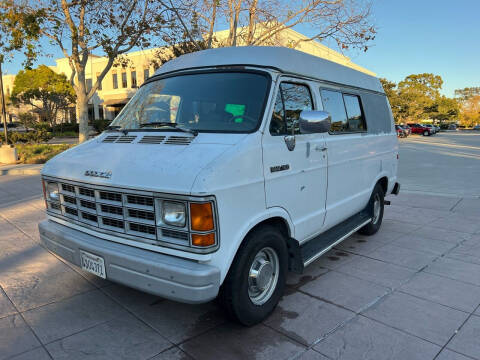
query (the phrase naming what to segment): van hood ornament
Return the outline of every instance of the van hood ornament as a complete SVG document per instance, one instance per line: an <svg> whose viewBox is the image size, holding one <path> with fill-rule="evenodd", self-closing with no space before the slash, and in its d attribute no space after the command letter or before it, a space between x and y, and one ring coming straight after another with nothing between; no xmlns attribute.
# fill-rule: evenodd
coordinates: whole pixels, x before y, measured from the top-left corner
<svg viewBox="0 0 480 360"><path fill-rule="evenodd" d="M86 176L97 177L101 178L110 179L112 175L112 171L108 170L109 171L100 171L90 170L86 170L84 174Z"/></svg>

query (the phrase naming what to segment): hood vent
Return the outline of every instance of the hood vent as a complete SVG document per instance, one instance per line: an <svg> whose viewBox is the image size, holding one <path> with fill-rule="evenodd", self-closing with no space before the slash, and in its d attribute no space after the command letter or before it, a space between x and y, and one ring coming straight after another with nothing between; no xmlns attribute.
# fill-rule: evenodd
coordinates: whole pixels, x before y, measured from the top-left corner
<svg viewBox="0 0 480 360"><path fill-rule="evenodd" d="M136 138L136 136L121 136L114 142L117 143L129 143L133 142Z"/></svg>
<svg viewBox="0 0 480 360"><path fill-rule="evenodd" d="M152 136L146 135L138 142L141 144L160 144L165 140L166 136Z"/></svg>
<svg viewBox="0 0 480 360"><path fill-rule="evenodd" d="M116 135L109 135L104 138L102 142L105 143L111 143L115 142L115 140L120 136Z"/></svg>
<svg viewBox="0 0 480 360"><path fill-rule="evenodd" d="M175 136L171 136L167 138L167 139L164 143L164 144L179 145L188 145L191 143L194 138L192 137Z"/></svg>

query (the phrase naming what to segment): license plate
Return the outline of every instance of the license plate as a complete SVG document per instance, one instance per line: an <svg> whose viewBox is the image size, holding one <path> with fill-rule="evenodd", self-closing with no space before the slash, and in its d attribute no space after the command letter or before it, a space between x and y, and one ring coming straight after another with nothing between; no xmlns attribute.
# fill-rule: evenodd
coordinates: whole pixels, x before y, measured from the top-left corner
<svg viewBox="0 0 480 360"><path fill-rule="evenodd" d="M80 250L81 256L81 265L82 269L86 271L94 274L102 278L106 279L106 276L104 260L102 257L86 252Z"/></svg>

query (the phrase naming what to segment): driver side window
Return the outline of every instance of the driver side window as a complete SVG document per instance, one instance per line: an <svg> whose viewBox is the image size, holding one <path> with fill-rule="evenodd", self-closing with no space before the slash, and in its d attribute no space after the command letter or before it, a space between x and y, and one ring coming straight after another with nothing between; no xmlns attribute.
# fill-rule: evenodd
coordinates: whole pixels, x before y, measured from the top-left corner
<svg viewBox="0 0 480 360"><path fill-rule="evenodd" d="M299 117L302 110L313 110L313 103L310 91L307 85L285 82L280 84L270 124L270 133L274 136L300 134L299 125Z"/></svg>

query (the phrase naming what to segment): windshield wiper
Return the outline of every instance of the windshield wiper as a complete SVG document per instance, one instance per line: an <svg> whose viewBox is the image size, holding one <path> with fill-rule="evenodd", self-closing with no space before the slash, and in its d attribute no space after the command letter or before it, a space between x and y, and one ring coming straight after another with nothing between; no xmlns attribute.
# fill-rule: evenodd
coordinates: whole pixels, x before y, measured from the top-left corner
<svg viewBox="0 0 480 360"><path fill-rule="evenodd" d="M110 125L105 128L108 130L120 130L121 128L121 126L115 125Z"/></svg>
<svg viewBox="0 0 480 360"><path fill-rule="evenodd" d="M198 135L198 131L180 127L176 126L178 125L177 123L165 122L151 122L147 123L144 123L139 125L140 128L149 127L149 126L156 127L168 127L179 130L186 133L193 134L191 135L196 136Z"/></svg>

